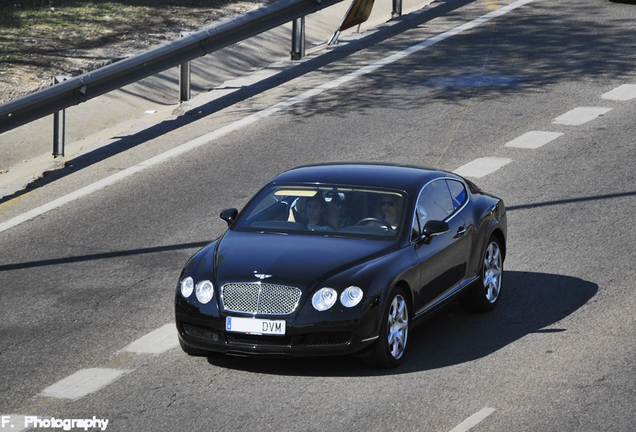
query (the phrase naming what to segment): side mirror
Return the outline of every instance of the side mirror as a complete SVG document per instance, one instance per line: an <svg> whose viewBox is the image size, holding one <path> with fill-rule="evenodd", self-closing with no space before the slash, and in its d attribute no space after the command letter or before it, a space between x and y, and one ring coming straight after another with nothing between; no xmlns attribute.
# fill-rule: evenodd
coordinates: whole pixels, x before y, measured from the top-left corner
<svg viewBox="0 0 636 432"><path fill-rule="evenodd" d="M238 210L234 208L230 208L223 210L220 215L220 219L225 220L229 227L238 215Z"/></svg>
<svg viewBox="0 0 636 432"><path fill-rule="evenodd" d="M427 237L431 237L443 234L449 232L450 228L449 224L443 221L439 221L431 220L426 223L422 232L423 236Z"/></svg>

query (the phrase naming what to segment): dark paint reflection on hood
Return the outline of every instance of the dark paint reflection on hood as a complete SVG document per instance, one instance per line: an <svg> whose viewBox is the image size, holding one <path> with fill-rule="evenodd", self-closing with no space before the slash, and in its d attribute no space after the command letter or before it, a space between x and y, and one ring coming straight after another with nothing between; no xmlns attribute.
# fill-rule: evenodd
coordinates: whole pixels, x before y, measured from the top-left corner
<svg viewBox="0 0 636 432"><path fill-rule="evenodd" d="M220 241L218 249L216 275L219 286L229 282L258 282L255 273L273 275L262 282L294 286L302 289L309 287L356 265L398 249L397 241L379 241L347 238L329 237L317 235L285 235L269 233L250 233L227 231Z"/></svg>

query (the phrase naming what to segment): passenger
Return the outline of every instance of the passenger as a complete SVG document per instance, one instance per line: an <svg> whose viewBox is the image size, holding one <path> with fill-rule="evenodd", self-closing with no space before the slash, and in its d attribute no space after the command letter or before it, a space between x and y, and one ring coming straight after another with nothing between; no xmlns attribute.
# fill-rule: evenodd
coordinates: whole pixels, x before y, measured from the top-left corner
<svg viewBox="0 0 636 432"><path fill-rule="evenodd" d="M322 198L317 195L307 199L305 207L305 214L307 218L307 228L312 231L332 231L339 228L338 221L335 209L331 202L330 205L326 205ZM325 218L330 223L324 222Z"/></svg>
<svg viewBox="0 0 636 432"><path fill-rule="evenodd" d="M392 229L396 230L401 220L402 202L402 196L385 194L379 198L376 205L375 218L379 219L391 225ZM374 226L381 226L378 222L370 222L369 225Z"/></svg>

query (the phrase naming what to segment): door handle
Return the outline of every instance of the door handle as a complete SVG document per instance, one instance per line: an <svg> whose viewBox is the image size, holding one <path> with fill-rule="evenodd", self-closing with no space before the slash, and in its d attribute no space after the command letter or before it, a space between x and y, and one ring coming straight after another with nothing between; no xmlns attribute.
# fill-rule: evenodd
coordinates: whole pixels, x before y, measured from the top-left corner
<svg viewBox="0 0 636 432"><path fill-rule="evenodd" d="M466 227L464 226L460 226L458 229L457 233L457 237L463 236L466 232Z"/></svg>

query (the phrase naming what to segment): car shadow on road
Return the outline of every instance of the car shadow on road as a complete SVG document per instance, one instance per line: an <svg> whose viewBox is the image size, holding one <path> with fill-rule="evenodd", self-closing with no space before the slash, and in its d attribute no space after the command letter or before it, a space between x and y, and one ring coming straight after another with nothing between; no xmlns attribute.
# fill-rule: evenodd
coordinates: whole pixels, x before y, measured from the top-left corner
<svg viewBox="0 0 636 432"><path fill-rule="evenodd" d="M402 374L443 368L484 358L533 333L568 333L567 324L560 322L578 310L597 294L598 285L575 277L543 273L506 271L500 304L492 313L465 313L457 303L453 303L434 317L410 332L406 356L402 365L395 369L376 369L365 365L360 358L347 357L299 358L294 359L282 358L238 357L215 355L208 358L210 365L250 372L291 376L369 376Z"/></svg>

